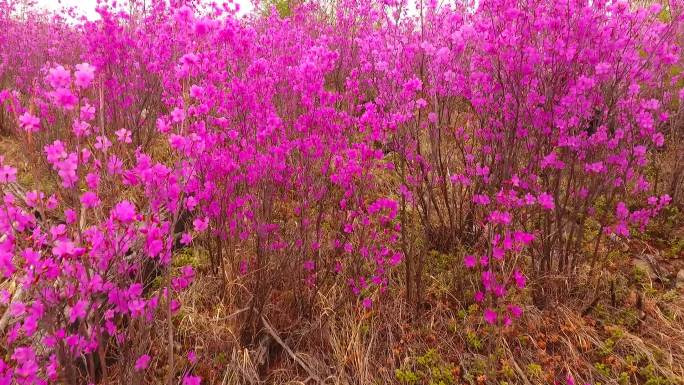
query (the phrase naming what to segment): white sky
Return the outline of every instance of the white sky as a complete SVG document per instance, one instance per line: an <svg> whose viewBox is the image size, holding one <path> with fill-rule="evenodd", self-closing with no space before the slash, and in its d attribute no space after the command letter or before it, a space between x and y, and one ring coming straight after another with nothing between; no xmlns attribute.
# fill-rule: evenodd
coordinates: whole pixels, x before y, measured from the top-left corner
<svg viewBox="0 0 684 385"><path fill-rule="evenodd" d="M97 16L95 9L97 2L96 0L36 0L38 6L50 10L57 10L63 7L74 7L90 19L96 18ZM240 4L240 11L237 15L243 15L254 8L250 0L233 0L234 3ZM126 0L119 0L118 3L126 3Z"/></svg>

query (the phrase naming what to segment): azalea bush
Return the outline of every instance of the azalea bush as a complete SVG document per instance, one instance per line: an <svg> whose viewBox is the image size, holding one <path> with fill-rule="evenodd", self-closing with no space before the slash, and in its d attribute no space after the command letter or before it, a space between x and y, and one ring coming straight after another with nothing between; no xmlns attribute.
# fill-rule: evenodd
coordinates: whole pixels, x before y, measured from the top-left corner
<svg viewBox="0 0 684 385"><path fill-rule="evenodd" d="M459 298L479 305L483 322L493 330L504 330L521 317L529 281L535 305L544 307L559 284L552 277L573 278L581 267L600 267L610 243L641 229L671 201L669 195L653 193L648 168L654 153L665 144L672 102L681 96L678 79L667 75L680 59L681 3L643 8L620 2L493 0L449 3L345 0L331 7L313 2L289 5L287 18L275 11L238 18L235 5L176 1L126 7L103 3L98 6L99 19L75 21L50 15L24 16L12 1L1 2L0 23L9 33L0 40L1 129L24 147L38 186L21 186L13 161L0 157L0 230L0 273L18 289L0 293L2 353L0 383L94 383L106 380L112 359L127 368L126 377L139 382L153 361L166 364L166 382L199 383L200 378L174 364L174 317L181 305L177 296L190 285L197 273L189 266L174 267L174 252L183 247L204 247L209 253L209 274L241 289L233 302L245 311L239 330L242 344L256 344L264 317L275 296L291 318L312 314L322 292L343 287L333 307L360 310L379 309L394 292L419 308L423 299L425 267L431 251L454 255L464 282ZM154 357L145 344L160 325L169 351ZM28 35L30 46L19 49Z"/></svg>
<svg viewBox="0 0 684 385"><path fill-rule="evenodd" d="M131 357L131 353L125 349L132 338L143 338L150 333L151 321L165 314L168 318L179 307L172 294L186 287L195 275L191 267L181 268L173 278L168 268L176 236L174 232L184 200L184 188L194 177L178 164L163 165L132 147L131 131L121 129L108 136L101 127L94 124L96 112L91 99L98 94L95 87L96 69L88 63L76 64L74 72L59 66L48 69L43 103L51 107L46 115L36 116L15 100L9 100L8 110L15 114L27 146L31 146L31 137L50 136L48 125L51 118L71 122L72 130L43 148L42 155L59 182L54 191L24 190L16 185L17 171L2 159L2 275L13 280L18 288L12 297L6 290L2 294L2 301L7 307L2 327L12 366L2 365L4 381L22 383L95 381L106 376L107 357L113 354ZM155 275L165 276L164 287L152 292L151 288Z"/></svg>

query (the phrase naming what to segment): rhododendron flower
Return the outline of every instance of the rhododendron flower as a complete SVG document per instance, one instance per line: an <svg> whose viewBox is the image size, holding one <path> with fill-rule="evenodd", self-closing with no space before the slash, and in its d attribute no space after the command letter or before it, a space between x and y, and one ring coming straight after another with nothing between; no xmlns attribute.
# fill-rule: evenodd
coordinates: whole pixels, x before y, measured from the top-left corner
<svg viewBox="0 0 684 385"><path fill-rule="evenodd" d="M187 246L188 245L192 242L193 238L191 234L186 232L181 235L180 243Z"/></svg>
<svg viewBox="0 0 684 385"><path fill-rule="evenodd" d="M22 315L26 312L26 306L23 302L19 301L15 301L10 305L9 310L9 314L13 317L18 317Z"/></svg>
<svg viewBox="0 0 684 385"><path fill-rule="evenodd" d="M481 303L484 299L486 294L480 291L479 291L474 294L474 299L477 303Z"/></svg>
<svg viewBox="0 0 684 385"><path fill-rule="evenodd" d="M309 261L305 261L303 265L303 268L308 271L312 271L315 270L315 262L312 260L307 260Z"/></svg>
<svg viewBox="0 0 684 385"><path fill-rule="evenodd" d="M58 64L58 66L49 70L46 79L52 88L63 88L68 87L71 81L71 73L62 66Z"/></svg>
<svg viewBox="0 0 684 385"><path fill-rule="evenodd" d="M75 121L72 126L72 129L76 137L82 137L89 136L91 132L90 131L90 124L84 121Z"/></svg>
<svg viewBox="0 0 684 385"><path fill-rule="evenodd" d="M72 323L79 319L84 319L86 315L88 304L88 302L84 300L78 300L71 308L69 312L69 322Z"/></svg>
<svg viewBox="0 0 684 385"><path fill-rule="evenodd" d="M75 83L78 87L83 88L87 88L90 84L94 78L95 68L91 65L87 63L76 64L76 70L74 75L75 79Z"/></svg>
<svg viewBox="0 0 684 385"><path fill-rule="evenodd" d="M193 376L187 375L183 378L183 385L201 385L201 378L197 376Z"/></svg>
<svg viewBox="0 0 684 385"><path fill-rule="evenodd" d="M488 324L493 325L496 323L498 317L497 312L489 308L484 311L484 319Z"/></svg>
<svg viewBox="0 0 684 385"><path fill-rule="evenodd" d="M519 289L524 289L526 285L526 278L519 270L515 270L513 274L513 277L515 281L516 285Z"/></svg>
<svg viewBox="0 0 684 385"><path fill-rule="evenodd" d="M53 99L55 104L60 107L68 111L70 111L74 109L78 102L78 98L67 88L57 88L53 93Z"/></svg>
<svg viewBox="0 0 684 385"><path fill-rule="evenodd" d="M596 173L600 173L604 171L604 166L602 162L596 162L594 163L586 164L584 169L588 172Z"/></svg>
<svg viewBox="0 0 684 385"><path fill-rule="evenodd" d="M655 133L654 135L653 133L652 140L653 142L656 147L661 147L664 145L665 141L665 139L662 133Z"/></svg>
<svg viewBox="0 0 684 385"><path fill-rule="evenodd" d="M197 360L197 356L195 352L192 350L190 350L187 355L188 361L192 364L196 364Z"/></svg>
<svg viewBox="0 0 684 385"><path fill-rule="evenodd" d="M93 208L98 206L99 204L99 199L95 193L90 191L86 191L86 192L82 194L80 200L83 207L88 208Z"/></svg>
<svg viewBox="0 0 684 385"><path fill-rule="evenodd" d="M71 256L75 255L77 250L73 242L64 240L55 240L55 245L52 250L52 253L56 256L60 257Z"/></svg>
<svg viewBox="0 0 684 385"><path fill-rule="evenodd" d="M477 176L486 177L489 175L490 171L489 167L487 166L482 166L479 164L477 164L476 167L475 173Z"/></svg>
<svg viewBox="0 0 684 385"><path fill-rule="evenodd" d="M522 314L522 310L519 306L515 305L509 305L508 307L508 311L509 311L513 318L520 318L520 317Z"/></svg>
<svg viewBox="0 0 684 385"><path fill-rule="evenodd" d="M132 131L123 128L114 132L120 142L130 144L128 143L132 143L131 132Z"/></svg>
<svg viewBox="0 0 684 385"><path fill-rule="evenodd" d="M204 88L197 85L192 85L190 88L190 96L193 98L198 99L202 97L204 92Z"/></svg>
<svg viewBox="0 0 684 385"><path fill-rule="evenodd" d="M151 360L150 356L146 354L143 354L136 360L134 368L137 371L141 371L147 368Z"/></svg>
<svg viewBox="0 0 684 385"><path fill-rule="evenodd" d="M547 210L553 210L555 207L553 196L549 194L545 193L542 193L537 197L537 201L541 207Z"/></svg>
<svg viewBox="0 0 684 385"><path fill-rule="evenodd" d="M186 115L185 116L185 111L181 108L175 108L171 113L172 121L175 122L180 122L184 120Z"/></svg>
<svg viewBox="0 0 684 385"><path fill-rule="evenodd" d="M189 22L193 20L194 18L194 13L192 9L188 6L186 5L182 5L182 6L176 9L174 16L176 21L179 22ZM185 384L188 385L193 385L191 384Z"/></svg>
<svg viewBox="0 0 684 385"><path fill-rule="evenodd" d="M19 117L20 127L24 129L25 131L30 132L35 132L39 131L40 127L40 119L35 116L31 114L27 111Z"/></svg>
<svg viewBox="0 0 684 385"><path fill-rule="evenodd" d="M76 220L76 212L72 209L68 209L64 211L65 221L67 224L71 224L75 222Z"/></svg>
<svg viewBox="0 0 684 385"><path fill-rule="evenodd" d="M480 205L486 205L490 203L490 200L488 196L486 195L477 194L473 196L473 202Z"/></svg>
<svg viewBox="0 0 684 385"><path fill-rule="evenodd" d="M660 198L659 202L660 206L667 206L672 200L671 196L668 194L663 194Z"/></svg>
<svg viewBox="0 0 684 385"><path fill-rule="evenodd" d="M0 184L3 184L16 182L17 175L17 171L16 168L8 166L9 165L1 165L0 170Z"/></svg>
<svg viewBox="0 0 684 385"><path fill-rule="evenodd" d="M629 214L629 210L624 202L619 202L616 206L616 214L617 218L621 219L625 219L628 218Z"/></svg>
<svg viewBox="0 0 684 385"><path fill-rule="evenodd" d="M106 151L112 146L112 144L106 136L97 136L96 138L96 142L94 145L95 148L99 150Z"/></svg>
<svg viewBox="0 0 684 385"><path fill-rule="evenodd" d="M512 218L510 213L505 211L493 210L495 211L490 212L488 218L489 222L493 223L494 224L500 224L507 225L511 222Z"/></svg>
<svg viewBox="0 0 684 385"><path fill-rule="evenodd" d="M115 206L112 210L112 215L113 219L125 224L133 221L136 214L136 208L131 202L124 200L115 205Z"/></svg>
<svg viewBox="0 0 684 385"><path fill-rule="evenodd" d="M205 231L208 227L209 221L209 217L204 217L206 218L197 218L193 220L193 224L195 232L201 232Z"/></svg>
<svg viewBox="0 0 684 385"><path fill-rule="evenodd" d="M370 309L372 306L373 302L371 298L370 298L367 297L362 300L362 306L367 309Z"/></svg>

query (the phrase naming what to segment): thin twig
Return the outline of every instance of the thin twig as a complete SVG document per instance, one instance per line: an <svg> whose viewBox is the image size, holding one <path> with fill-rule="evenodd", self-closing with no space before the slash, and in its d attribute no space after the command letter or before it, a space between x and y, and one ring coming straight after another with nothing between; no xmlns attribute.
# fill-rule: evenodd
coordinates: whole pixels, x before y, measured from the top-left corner
<svg viewBox="0 0 684 385"><path fill-rule="evenodd" d="M278 335L272 327L266 320L264 316L262 316L261 319L265 329L274 339L290 356L299 366L306 371L310 378L314 380L318 383L323 383L319 376L314 373L313 372L306 363L303 362L284 342Z"/></svg>

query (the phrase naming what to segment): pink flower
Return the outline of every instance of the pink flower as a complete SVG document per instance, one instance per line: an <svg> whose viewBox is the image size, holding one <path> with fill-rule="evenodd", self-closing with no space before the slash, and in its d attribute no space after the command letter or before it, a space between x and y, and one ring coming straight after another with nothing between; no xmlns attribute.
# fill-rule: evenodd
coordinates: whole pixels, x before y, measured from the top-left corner
<svg viewBox="0 0 684 385"><path fill-rule="evenodd" d="M489 167L487 166L480 166L480 164L478 164L477 163L475 172L477 176L487 177L489 175L490 171Z"/></svg>
<svg viewBox="0 0 684 385"><path fill-rule="evenodd" d="M629 210L624 202L618 202L617 206L616 207L616 217L620 219L627 219L630 213Z"/></svg>
<svg viewBox="0 0 684 385"><path fill-rule="evenodd" d="M185 118L185 111L181 108L175 108L171 113L171 115L173 122L180 122L184 120Z"/></svg>
<svg viewBox="0 0 684 385"><path fill-rule="evenodd" d="M85 318L88 305L88 302L84 300L80 300L69 310L69 322L72 323L79 319L83 319Z"/></svg>
<svg viewBox="0 0 684 385"><path fill-rule="evenodd" d="M183 385L200 385L201 383L201 378L197 376L193 376L187 375L183 378Z"/></svg>
<svg viewBox="0 0 684 385"><path fill-rule="evenodd" d="M130 144L128 143L132 143L131 135L131 131L123 128L114 132L120 142Z"/></svg>
<svg viewBox="0 0 684 385"><path fill-rule="evenodd" d="M112 218L122 223L129 223L134 220L136 214L136 210L135 206L130 201L125 200L118 203L112 210Z"/></svg>
<svg viewBox="0 0 684 385"><path fill-rule="evenodd" d="M515 281L516 285L519 289L524 289L526 286L526 278L520 271L516 269L513 274L513 277Z"/></svg>
<svg viewBox="0 0 684 385"><path fill-rule="evenodd" d="M596 74L598 75L602 75L609 74L607 73L611 70L611 66L609 63L605 62L601 62L596 65L595 70Z"/></svg>
<svg viewBox="0 0 684 385"><path fill-rule="evenodd" d="M191 234L186 232L181 235L180 243L187 246L188 245L192 242L193 238Z"/></svg>
<svg viewBox="0 0 684 385"><path fill-rule="evenodd" d="M481 303L484 300L485 294L484 292L479 291L474 294L474 299L477 303Z"/></svg>
<svg viewBox="0 0 684 385"><path fill-rule="evenodd" d="M468 268L474 268L477 264L477 258L473 255L465 255L464 258L464 265Z"/></svg>
<svg viewBox="0 0 684 385"><path fill-rule="evenodd" d="M484 319L488 324L493 325L496 323L498 315L497 314L494 310L487 308L484 312Z"/></svg>
<svg viewBox="0 0 684 385"><path fill-rule="evenodd" d="M486 195L477 194L473 196L473 202L479 205L486 205L490 203L490 200L488 196Z"/></svg>
<svg viewBox="0 0 684 385"><path fill-rule="evenodd" d="M16 182L17 172L16 168L11 167L7 165L2 165L0 168L0 184L4 184Z"/></svg>
<svg viewBox="0 0 684 385"><path fill-rule="evenodd" d="M67 88L57 88L52 95L55 104L60 107L68 111L73 110L78 102L78 98Z"/></svg>
<svg viewBox="0 0 684 385"><path fill-rule="evenodd" d="M174 16L175 20L180 23L181 22L189 22L193 20L194 18L194 14L193 9L186 5L184 5L176 9ZM191 384L185 384L188 385L193 385Z"/></svg>
<svg viewBox="0 0 684 385"><path fill-rule="evenodd" d="M65 221L67 224L71 224L75 222L77 217L76 214L76 212L72 209L66 209L64 212L65 217Z"/></svg>
<svg viewBox="0 0 684 385"><path fill-rule="evenodd" d="M54 88L63 88L68 87L71 80L71 76L70 72L66 70L63 66L59 65L57 67L50 69L46 78L47 82Z"/></svg>
<svg viewBox="0 0 684 385"><path fill-rule="evenodd" d="M20 127L28 132L37 132L40 128L40 120L35 116L31 114L27 111L19 117Z"/></svg>
<svg viewBox="0 0 684 385"><path fill-rule="evenodd" d="M367 297L362 300L362 306L367 309L370 309L372 306L373 302L371 298L370 298Z"/></svg>
<svg viewBox="0 0 684 385"><path fill-rule="evenodd" d="M73 124L72 129L74 133L77 137L85 137L90 135L91 134L90 125L87 121L75 121Z"/></svg>
<svg viewBox="0 0 684 385"><path fill-rule="evenodd" d="M488 217L489 222L495 224L502 224L506 225L510 224L512 220L512 216L511 215L508 211L503 211L495 210L491 212L490 213Z"/></svg>
<svg viewBox="0 0 684 385"><path fill-rule="evenodd" d="M87 88L90 84L94 78L95 68L91 65L87 63L76 64L75 83L78 87L83 88Z"/></svg>
<svg viewBox="0 0 684 385"><path fill-rule="evenodd" d="M143 354L137 359L134 367L136 371L141 371L147 368L151 360L150 356L146 354Z"/></svg>
<svg viewBox="0 0 684 385"><path fill-rule="evenodd" d="M547 210L553 210L555 207L553 196L549 194L545 193L542 193L537 197L537 201L541 207Z"/></svg>
<svg viewBox="0 0 684 385"><path fill-rule="evenodd" d="M93 208L98 206L99 204L99 199L95 193L90 191L86 191L86 192L82 194L80 200L83 207L88 208Z"/></svg>
<svg viewBox="0 0 684 385"><path fill-rule="evenodd" d="M9 310L9 314L13 317L19 317L25 314L26 310L26 306L23 302L19 301L15 301L10 305Z"/></svg>
<svg viewBox="0 0 684 385"><path fill-rule="evenodd" d="M304 262L303 267L306 271L313 271L315 268L315 263L313 260L309 260Z"/></svg>
<svg viewBox="0 0 684 385"><path fill-rule="evenodd" d="M658 132L659 133L654 133L652 136L652 140L655 146L657 147L661 147L664 145L665 139L662 133Z"/></svg>
<svg viewBox="0 0 684 385"><path fill-rule="evenodd" d="M192 350L190 350L187 355L188 361L193 364L196 364L197 361L197 357L196 353Z"/></svg>
<svg viewBox="0 0 684 385"><path fill-rule="evenodd" d="M64 240L56 240L52 252L56 257L72 256L76 254L76 249L74 243L70 241Z"/></svg>
<svg viewBox="0 0 684 385"><path fill-rule="evenodd" d="M604 167L603 163L599 161L594 163L585 164L585 171L593 173L600 173L604 171Z"/></svg>
<svg viewBox="0 0 684 385"><path fill-rule="evenodd" d="M204 88L196 85L192 85L190 89L190 96L193 98L198 99L203 96Z"/></svg>
<svg viewBox="0 0 684 385"><path fill-rule="evenodd" d="M517 319L518 317L519 319L522 314L522 310L519 306L513 305L509 305L508 307L508 311L511 313L512 317Z"/></svg>
<svg viewBox="0 0 684 385"><path fill-rule="evenodd" d="M66 150L63 143L59 140L55 140L52 144L49 144L44 147L44 151L46 154L47 161L50 163L54 163L63 158L67 156Z"/></svg>
<svg viewBox="0 0 684 385"><path fill-rule="evenodd" d="M193 222L194 230L197 232L202 232L204 231L208 228L209 218L207 217L203 218L196 218Z"/></svg>
<svg viewBox="0 0 684 385"><path fill-rule="evenodd" d="M9 303L11 296L10 292L8 290L2 289L4 290L0 290L0 304L5 305L6 305Z"/></svg>

